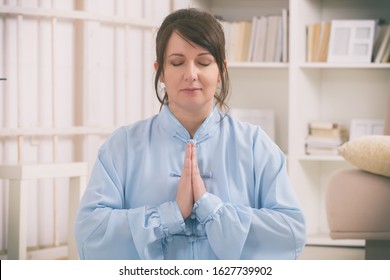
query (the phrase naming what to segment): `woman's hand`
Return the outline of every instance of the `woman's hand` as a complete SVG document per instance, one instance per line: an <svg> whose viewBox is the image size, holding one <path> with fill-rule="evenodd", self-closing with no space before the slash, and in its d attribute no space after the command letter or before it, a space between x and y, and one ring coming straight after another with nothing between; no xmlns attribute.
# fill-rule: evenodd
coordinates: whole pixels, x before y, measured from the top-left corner
<svg viewBox="0 0 390 280"><path fill-rule="evenodd" d="M185 219L191 214L194 202L198 200L206 191L205 186L200 174L197 162L196 151L196 145L192 144L187 144L186 149L184 162L182 170L182 175L179 181L177 194L176 199L183 217Z"/></svg>
<svg viewBox="0 0 390 280"><path fill-rule="evenodd" d="M176 200L181 212L184 219L185 219L191 214L194 201L193 199L192 180L192 164L191 160L192 150L191 144L187 144L186 149L183 167L182 169L182 173L181 177L179 181L177 193Z"/></svg>
<svg viewBox="0 0 390 280"><path fill-rule="evenodd" d="M195 203L206 191L206 189L203 181L200 175L200 173L197 162L196 150L196 146L194 143L192 146L192 156L191 160L192 164L192 181L193 199Z"/></svg>

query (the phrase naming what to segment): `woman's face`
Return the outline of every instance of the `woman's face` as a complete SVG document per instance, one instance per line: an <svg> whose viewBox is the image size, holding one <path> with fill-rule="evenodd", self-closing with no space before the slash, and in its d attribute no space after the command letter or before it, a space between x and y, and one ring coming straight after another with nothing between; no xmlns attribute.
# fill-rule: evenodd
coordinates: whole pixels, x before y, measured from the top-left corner
<svg viewBox="0 0 390 280"><path fill-rule="evenodd" d="M169 100L168 106L175 115L190 113L194 113L207 116L214 104L214 95L216 91L217 85L220 79L218 67L213 56L205 49L185 40L175 32L173 32L168 42L165 54L163 72L159 80L164 83L166 88Z"/></svg>

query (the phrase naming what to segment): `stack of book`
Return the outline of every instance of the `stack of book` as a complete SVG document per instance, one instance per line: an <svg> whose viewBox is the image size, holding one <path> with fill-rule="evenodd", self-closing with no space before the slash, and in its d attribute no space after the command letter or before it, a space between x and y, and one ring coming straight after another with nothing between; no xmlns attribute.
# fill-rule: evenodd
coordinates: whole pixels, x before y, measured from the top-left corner
<svg viewBox="0 0 390 280"><path fill-rule="evenodd" d="M306 139L305 144L305 148L306 154L311 155L335 155L339 154L338 147L342 145L347 139L347 130L338 123L322 121L314 121L309 123L309 133Z"/></svg>
<svg viewBox="0 0 390 280"><path fill-rule="evenodd" d="M228 60L232 62L288 62L288 9L283 9L281 14L262 16L254 16L251 21L237 21L231 22L220 20L225 33L227 56Z"/></svg>

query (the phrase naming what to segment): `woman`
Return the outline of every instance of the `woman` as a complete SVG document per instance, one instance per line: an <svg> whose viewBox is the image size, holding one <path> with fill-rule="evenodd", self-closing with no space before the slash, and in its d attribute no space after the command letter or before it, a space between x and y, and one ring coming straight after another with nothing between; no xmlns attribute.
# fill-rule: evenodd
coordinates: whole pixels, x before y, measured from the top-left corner
<svg viewBox="0 0 390 280"><path fill-rule="evenodd" d="M160 113L150 118L117 130L101 147L86 191L82 199L76 226L76 238L81 259L297 259L304 245L305 239L304 218L291 187L286 170L285 157L280 150L260 128L234 120L230 115L220 112L225 108L229 82L225 59L225 41L223 31L217 20L207 13L192 9L183 9L170 14L161 25L156 38L156 93L162 105Z"/></svg>

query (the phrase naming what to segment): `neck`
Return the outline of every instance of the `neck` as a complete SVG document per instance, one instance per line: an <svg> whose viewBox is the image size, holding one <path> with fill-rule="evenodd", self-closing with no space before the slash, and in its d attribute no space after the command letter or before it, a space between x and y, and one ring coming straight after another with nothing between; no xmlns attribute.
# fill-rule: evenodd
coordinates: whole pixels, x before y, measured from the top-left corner
<svg viewBox="0 0 390 280"><path fill-rule="evenodd" d="M181 111L183 110L178 110L169 106L171 112L179 121L184 127L190 135L191 140L201 125L211 112L212 108L210 108L206 110L196 110L192 111L188 110Z"/></svg>

